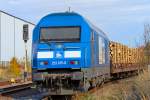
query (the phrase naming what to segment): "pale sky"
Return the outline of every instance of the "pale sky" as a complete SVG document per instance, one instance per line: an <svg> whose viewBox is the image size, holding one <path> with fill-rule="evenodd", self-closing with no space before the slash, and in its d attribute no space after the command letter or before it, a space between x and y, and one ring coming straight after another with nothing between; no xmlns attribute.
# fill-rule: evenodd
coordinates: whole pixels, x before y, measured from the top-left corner
<svg viewBox="0 0 150 100"><path fill-rule="evenodd" d="M150 23L150 0L0 0L0 10L2 10L16 16L21 18L32 22L36 24L40 19L41 18L46 15L53 12L65 12L68 8L70 6L72 11L79 13L91 21L93 24L97 26L105 32L110 39L111 40L117 41L130 46L135 46L136 44L135 40L136 41L142 40L142 35L144 31L144 24L146 23Z"/></svg>

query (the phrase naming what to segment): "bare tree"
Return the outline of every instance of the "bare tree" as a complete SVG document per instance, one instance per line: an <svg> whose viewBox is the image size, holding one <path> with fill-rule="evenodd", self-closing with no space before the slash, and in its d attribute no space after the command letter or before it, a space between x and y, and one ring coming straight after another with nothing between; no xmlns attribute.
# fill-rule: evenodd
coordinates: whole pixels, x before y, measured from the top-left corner
<svg viewBox="0 0 150 100"><path fill-rule="evenodd" d="M144 38L144 50L146 59L146 63L149 64L150 64L150 25L149 24L145 24L144 27L144 36L143 34Z"/></svg>

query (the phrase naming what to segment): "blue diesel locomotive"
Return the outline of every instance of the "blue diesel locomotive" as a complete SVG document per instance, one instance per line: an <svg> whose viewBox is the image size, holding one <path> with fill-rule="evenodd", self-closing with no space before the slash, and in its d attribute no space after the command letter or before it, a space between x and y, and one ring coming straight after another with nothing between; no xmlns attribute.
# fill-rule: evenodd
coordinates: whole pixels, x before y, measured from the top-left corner
<svg viewBox="0 0 150 100"><path fill-rule="evenodd" d="M86 91L91 88L101 84L106 80L110 78L110 73L109 42L108 38L104 32L93 25L87 20L79 14L72 12L66 12L64 13L56 13L50 14L42 18L35 28L33 33L32 56L32 66L33 82L36 82L37 87L49 91L53 95L60 95L71 94L75 91Z"/></svg>

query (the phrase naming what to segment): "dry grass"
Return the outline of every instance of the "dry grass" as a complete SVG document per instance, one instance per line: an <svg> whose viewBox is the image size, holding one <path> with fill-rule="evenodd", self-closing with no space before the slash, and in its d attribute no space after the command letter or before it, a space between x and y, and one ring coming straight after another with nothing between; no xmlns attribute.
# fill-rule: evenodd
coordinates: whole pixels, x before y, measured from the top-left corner
<svg viewBox="0 0 150 100"><path fill-rule="evenodd" d="M144 74L139 75L132 86L132 91L133 91L135 95L133 95L141 99L142 100L150 100L150 74L147 72L142 73Z"/></svg>
<svg viewBox="0 0 150 100"><path fill-rule="evenodd" d="M4 68L6 69L0 69L0 81L10 80L12 78L16 78L16 76L11 72L9 71L11 70Z"/></svg>
<svg viewBox="0 0 150 100"><path fill-rule="evenodd" d="M143 72L145 73L141 74L138 76L132 79L130 79L126 81L122 81L118 83L107 86L105 86L101 89L93 94L86 94L79 99L79 98L76 100L150 100L150 74L147 72Z"/></svg>
<svg viewBox="0 0 150 100"><path fill-rule="evenodd" d="M149 100L150 98L150 80L149 82L150 77L148 73L147 72L143 72L145 73L141 74L137 77L129 81L127 81L120 83L116 86L112 87L111 91L110 89L110 94L109 94L105 96L106 100ZM103 98L102 100L104 100Z"/></svg>
<svg viewBox="0 0 150 100"><path fill-rule="evenodd" d="M6 69L0 68L0 80L6 80L8 75L8 70Z"/></svg>
<svg viewBox="0 0 150 100"><path fill-rule="evenodd" d="M12 78L19 79L23 79L24 75L23 77L24 69L24 61L22 60L18 60L18 59L14 57L14 58L11 59L10 63L8 63L5 67L1 66L0 67L0 81L6 80L10 80ZM28 60L27 67L27 72L30 73L31 73L31 66L29 61Z"/></svg>
<svg viewBox="0 0 150 100"><path fill-rule="evenodd" d="M90 94L91 93L84 93L86 94L76 95L74 99L73 97L73 100L96 100L96 97L95 96Z"/></svg>

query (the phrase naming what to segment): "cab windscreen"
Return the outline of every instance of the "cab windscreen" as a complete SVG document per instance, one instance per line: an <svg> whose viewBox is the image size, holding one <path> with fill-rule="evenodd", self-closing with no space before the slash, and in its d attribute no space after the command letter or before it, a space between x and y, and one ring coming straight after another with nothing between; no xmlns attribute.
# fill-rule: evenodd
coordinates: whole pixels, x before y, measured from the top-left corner
<svg viewBox="0 0 150 100"><path fill-rule="evenodd" d="M43 42L50 42L48 41L53 42L79 42L80 40L80 27L48 27L44 28L41 28L40 41Z"/></svg>

